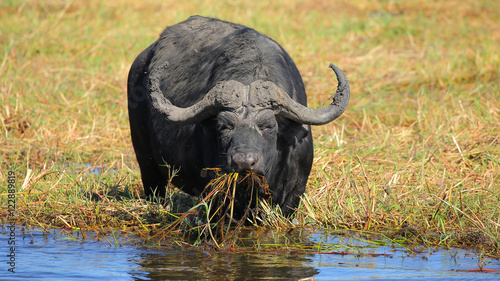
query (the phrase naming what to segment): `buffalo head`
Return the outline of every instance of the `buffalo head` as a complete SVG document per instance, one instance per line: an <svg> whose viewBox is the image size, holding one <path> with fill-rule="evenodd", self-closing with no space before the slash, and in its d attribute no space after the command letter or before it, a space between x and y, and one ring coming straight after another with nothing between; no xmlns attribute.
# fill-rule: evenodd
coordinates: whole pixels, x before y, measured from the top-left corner
<svg viewBox="0 0 500 281"><path fill-rule="evenodd" d="M277 152L276 145L280 130L286 130L278 120L285 118L306 125L321 125L333 121L343 113L349 103L350 90L348 81L344 73L334 65L330 64L337 77L338 85L336 93L331 104L320 109L312 109L302 105L290 98L288 94L272 82L258 80L248 85L232 80L219 82L206 94L202 100L187 108L181 108L174 105L164 96L159 87L161 68L150 75L150 82L152 103L154 108L163 114L166 121L174 124L185 125L198 123L208 118L215 117L216 121L217 138L219 149L219 166L226 172L236 171L245 172L251 171L266 176L266 170L275 165L274 160Z"/></svg>

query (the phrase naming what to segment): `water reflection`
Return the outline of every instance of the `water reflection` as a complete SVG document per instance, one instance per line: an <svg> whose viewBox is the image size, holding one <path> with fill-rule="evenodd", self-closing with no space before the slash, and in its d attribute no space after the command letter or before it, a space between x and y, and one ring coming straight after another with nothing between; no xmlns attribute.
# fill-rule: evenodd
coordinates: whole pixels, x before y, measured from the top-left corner
<svg viewBox="0 0 500 281"><path fill-rule="evenodd" d="M318 270L311 266L311 259L304 256L306 255L288 254L275 254L229 253L217 253L210 255L197 251L184 251L180 253L170 253L157 250L151 253L142 254L142 259L139 263L143 269L149 272L148 277L152 280L199 280L203 279L218 280L296 280L314 276L318 274Z"/></svg>
<svg viewBox="0 0 500 281"><path fill-rule="evenodd" d="M8 265L4 262L7 258L9 233L3 224L0 235L1 252L3 266L0 270L0 280L94 280L98 279L121 280L299 280L353 280L382 279L401 280L411 278L421 278L429 280L449 280L500 279L499 272L486 273L462 272L457 270L477 268L480 261L488 268L500 270L500 262L496 260L479 259L473 252L455 249L444 251L427 250L418 254L413 254L402 248L391 245L374 247L360 240L338 236L322 236L301 234L301 237L280 237L285 239L306 238L316 244L331 245L335 250L322 248L321 252L329 252L329 254L314 254L298 250L261 253L251 250L258 247L250 247L245 251L207 252L195 247L165 246L145 246L132 236L126 233L110 232L104 235L86 232L85 237L81 232L71 231L58 234L59 230L52 230L48 233L40 229L22 229L17 225L15 252L16 273L7 272ZM271 237L268 243L280 243L279 238ZM343 255L337 254L343 251L347 253L359 252L360 255L347 254Z"/></svg>
<svg viewBox="0 0 500 281"><path fill-rule="evenodd" d="M304 251L285 251L277 249L263 253L255 250L255 248L271 247L269 245L283 244L284 240L303 241L309 243L310 234L306 231L292 231L285 234L278 234L268 231L256 231L251 228L240 234L239 248L235 250L217 251L204 251L199 248L193 247L182 248L178 247L153 247L151 252L146 252L141 255L142 259L139 263L141 267L149 272L148 277L154 280L198 280L202 279L219 280L297 280L315 276L319 271L312 264L312 258ZM253 245L257 237L260 245ZM248 250L241 250L246 246Z"/></svg>

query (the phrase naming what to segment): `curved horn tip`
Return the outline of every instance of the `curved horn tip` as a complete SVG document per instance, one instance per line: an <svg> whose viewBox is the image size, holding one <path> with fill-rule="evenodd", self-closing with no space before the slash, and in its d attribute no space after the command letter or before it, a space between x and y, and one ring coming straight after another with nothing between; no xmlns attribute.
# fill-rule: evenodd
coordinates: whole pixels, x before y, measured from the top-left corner
<svg viewBox="0 0 500 281"><path fill-rule="evenodd" d="M334 71L337 76L340 74L343 74L344 77L345 75L341 69L332 63L330 63L329 65L329 69L330 68Z"/></svg>
<svg viewBox="0 0 500 281"><path fill-rule="evenodd" d="M334 72L338 72L337 71L339 68L332 63L329 64L329 68L331 68Z"/></svg>
<svg viewBox="0 0 500 281"><path fill-rule="evenodd" d="M339 86L342 88L349 84L347 77L343 71L332 63L330 63L329 66L334 72L336 76L339 83Z"/></svg>

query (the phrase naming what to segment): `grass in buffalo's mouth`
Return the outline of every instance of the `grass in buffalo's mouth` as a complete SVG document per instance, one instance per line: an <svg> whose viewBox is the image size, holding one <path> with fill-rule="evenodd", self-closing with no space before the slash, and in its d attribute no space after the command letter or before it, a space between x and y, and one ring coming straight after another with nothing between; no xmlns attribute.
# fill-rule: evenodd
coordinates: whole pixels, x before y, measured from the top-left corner
<svg viewBox="0 0 500 281"><path fill-rule="evenodd" d="M248 1L217 2L163 1L39 1L19 0L0 3L0 128L0 222L7 222L9 194L7 190L9 170L15 173L17 202L15 214L18 224L93 230L113 228L136 231L146 238L159 233L200 202L173 191L170 199L179 203L175 208L143 200L139 171L130 140L126 100L126 77L135 56L154 41L164 27L183 20L192 14L200 14L237 22L253 27L279 42L295 61L302 74L308 95L308 105L316 108L323 104L336 86L328 63L333 62L345 72L351 84L351 100L345 114L331 124L313 127L315 158L305 195L293 221L295 226L311 224L327 232L345 230L382 234L411 245L472 247L500 258L500 35L497 22L500 17L499 1L481 0L447 1L276 1L270 2ZM289 223L269 212L267 218L259 218L272 228ZM228 191L217 194L230 201L232 192L230 183ZM183 231L170 232L182 238Z"/></svg>
<svg viewBox="0 0 500 281"><path fill-rule="evenodd" d="M160 241L171 233L182 232L185 239L197 244L208 241L215 244L218 248L228 240L236 238L241 226L248 225L260 226L272 224L276 226L276 222L289 221L278 214L279 207L271 208L269 202L271 193L264 177L251 171L244 173L233 172L229 173L221 173L219 169L206 169L215 175L198 199L192 199L192 205L187 211L175 216L175 220L153 235L151 238L160 237ZM179 193L169 194L169 201L173 207L183 203ZM279 220L269 220L269 216L272 212Z"/></svg>

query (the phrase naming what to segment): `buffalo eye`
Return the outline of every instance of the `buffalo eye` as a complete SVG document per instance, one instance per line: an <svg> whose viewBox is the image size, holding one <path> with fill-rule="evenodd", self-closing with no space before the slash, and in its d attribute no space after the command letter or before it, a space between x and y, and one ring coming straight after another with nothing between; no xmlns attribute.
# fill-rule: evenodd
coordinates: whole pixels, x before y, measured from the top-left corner
<svg viewBox="0 0 500 281"><path fill-rule="evenodd" d="M234 128L235 127L231 124L226 124L222 126L221 129L222 130L231 130L231 132Z"/></svg>
<svg viewBox="0 0 500 281"><path fill-rule="evenodd" d="M226 122L222 122L218 124L218 128L220 132L226 132L234 130L234 124L232 123Z"/></svg>
<svg viewBox="0 0 500 281"><path fill-rule="evenodd" d="M259 130L265 133L269 133L273 131L275 129L276 125L273 123L267 123L267 122L258 125Z"/></svg>
<svg viewBox="0 0 500 281"><path fill-rule="evenodd" d="M235 128L238 121L237 115L231 112L221 112L217 118L217 130L222 133L228 133L232 132Z"/></svg>

